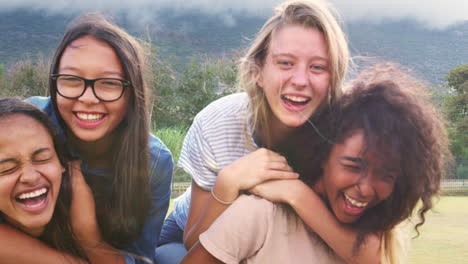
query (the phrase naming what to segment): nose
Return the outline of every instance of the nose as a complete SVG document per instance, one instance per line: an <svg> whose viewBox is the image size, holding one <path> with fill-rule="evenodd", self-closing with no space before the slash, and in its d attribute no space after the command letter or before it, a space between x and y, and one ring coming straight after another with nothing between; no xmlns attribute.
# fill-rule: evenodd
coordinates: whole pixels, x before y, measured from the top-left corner
<svg viewBox="0 0 468 264"><path fill-rule="evenodd" d="M83 94L78 99L79 101L90 104L91 103L98 103L99 101L99 100L95 95L91 86L92 85L87 85Z"/></svg>
<svg viewBox="0 0 468 264"><path fill-rule="evenodd" d="M356 185L358 192L362 197L363 198L370 198L374 196L375 196L375 190L371 177L368 175L363 175L359 180L357 184Z"/></svg>
<svg viewBox="0 0 468 264"><path fill-rule="evenodd" d="M34 165L25 165L23 168L22 173L19 180L22 183L30 185L34 185L40 178L40 172L36 169Z"/></svg>
<svg viewBox="0 0 468 264"><path fill-rule="evenodd" d="M308 72L306 67L299 66L301 67L297 67L297 68L293 73L291 80L293 85L297 87L303 87L307 85L308 81Z"/></svg>

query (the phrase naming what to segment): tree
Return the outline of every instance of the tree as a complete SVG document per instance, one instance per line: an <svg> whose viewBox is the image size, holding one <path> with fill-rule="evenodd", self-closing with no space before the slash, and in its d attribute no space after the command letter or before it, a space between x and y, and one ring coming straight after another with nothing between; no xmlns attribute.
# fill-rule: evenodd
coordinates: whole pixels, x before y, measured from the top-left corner
<svg viewBox="0 0 468 264"><path fill-rule="evenodd" d="M468 63L466 64L460 65L450 70L445 77L447 82L446 86L449 90L449 95L445 97L444 107L447 117L450 122L448 129L451 142L451 150L456 158L457 166L457 176L461 178L468 178L468 108Z"/></svg>

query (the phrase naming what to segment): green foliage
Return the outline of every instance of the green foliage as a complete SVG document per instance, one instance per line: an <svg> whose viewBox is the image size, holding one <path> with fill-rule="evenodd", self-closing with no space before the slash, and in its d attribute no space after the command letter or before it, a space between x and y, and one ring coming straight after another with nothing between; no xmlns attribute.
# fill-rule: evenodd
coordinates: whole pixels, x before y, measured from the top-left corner
<svg viewBox="0 0 468 264"><path fill-rule="evenodd" d="M451 150L455 156L467 158L468 156L468 77L468 63L466 64L457 66L449 71L445 77L447 81L447 87L450 91L450 95L446 96L444 103L444 107L447 117L450 122L448 129L451 141Z"/></svg>
<svg viewBox="0 0 468 264"><path fill-rule="evenodd" d="M447 82L446 86L449 90L449 95L446 96L443 104L443 108L449 121L448 131L451 143L451 150L455 157L456 157L455 172L456 177L460 179L468 179L468 99L468 63L466 64L460 65L450 70L445 77Z"/></svg>
<svg viewBox="0 0 468 264"><path fill-rule="evenodd" d="M151 86L156 96L156 102L153 108L153 121L157 127L188 127L192 122L195 115L211 102L222 96L233 92L237 74L235 59L220 58L215 60L193 58L183 67L179 73L176 73L171 69L175 67L161 61L156 62L153 68L153 73L151 81Z"/></svg>
<svg viewBox="0 0 468 264"><path fill-rule="evenodd" d="M187 129L182 127L173 127L171 128L153 129L155 135L162 140L172 153L175 164L179 160L180 152ZM182 169L176 166L174 170L174 182L190 182L192 177L188 174Z"/></svg>
<svg viewBox="0 0 468 264"><path fill-rule="evenodd" d="M16 96L27 97L35 95L46 95L48 88L48 76L49 60L40 55L35 61L28 59L19 61L12 65L10 69L3 73L0 79L0 94L6 96Z"/></svg>

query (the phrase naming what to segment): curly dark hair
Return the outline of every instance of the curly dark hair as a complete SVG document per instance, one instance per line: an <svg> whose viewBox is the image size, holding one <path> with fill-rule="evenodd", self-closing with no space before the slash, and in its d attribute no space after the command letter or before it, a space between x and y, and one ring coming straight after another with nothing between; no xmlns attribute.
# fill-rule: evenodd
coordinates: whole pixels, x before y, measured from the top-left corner
<svg viewBox="0 0 468 264"><path fill-rule="evenodd" d="M315 115L300 130L296 136L289 139L283 151L304 182L311 186L322 176L321 166L330 154L334 143L342 143L357 130L363 131L365 141L364 152L376 153L377 162L385 160L393 163L398 170L393 192L388 198L372 208L365 211L358 221L352 224L359 232L356 248L364 241L366 234L373 232L383 232L388 231L404 220L411 216L419 201L421 205L418 210L419 221L415 226L416 231L425 221L425 213L433 207L432 199L437 196L440 189L440 181L451 158L443 118L431 102L422 84L394 66L389 64L376 66L360 75L339 101L335 104Z"/></svg>

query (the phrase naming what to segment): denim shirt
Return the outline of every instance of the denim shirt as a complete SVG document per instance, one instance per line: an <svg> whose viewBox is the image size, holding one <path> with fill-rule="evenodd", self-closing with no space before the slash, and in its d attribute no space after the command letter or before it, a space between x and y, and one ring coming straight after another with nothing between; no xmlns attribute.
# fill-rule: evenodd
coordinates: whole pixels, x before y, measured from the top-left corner
<svg viewBox="0 0 468 264"><path fill-rule="evenodd" d="M139 264L148 263L141 257L154 261L155 255L155 249L168 208L171 194L171 187L173 171L173 160L170 152L160 139L150 133L149 138L150 164L149 164L151 191L151 206L149 215L144 225L142 232L129 248L123 249L126 264ZM45 97L33 96L25 100L37 106L45 112L51 118L59 133L59 136L63 142L67 141L65 133L59 122L56 114L53 108L50 97ZM99 177L109 178L109 171L105 169L92 169L88 168L88 164L83 159L81 168L84 173L90 173ZM69 151L72 156L80 159L80 154L71 149ZM126 251L131 254L125 254Z"/></svg>

